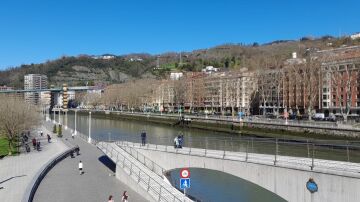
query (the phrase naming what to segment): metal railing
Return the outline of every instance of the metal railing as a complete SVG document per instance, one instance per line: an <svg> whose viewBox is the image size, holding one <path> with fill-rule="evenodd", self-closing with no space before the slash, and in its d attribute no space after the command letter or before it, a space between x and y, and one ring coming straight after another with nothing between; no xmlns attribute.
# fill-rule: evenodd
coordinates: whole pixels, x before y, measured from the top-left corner
<svg viewBox="0 0 360 202"><path fill-rule="evenodd" d="M156 149L160 148L165 151L187 154L192 154L209 157L240 160L244 161L259 160L268 164L277 165L282 163L295 165L303 168L313 170L316 166L320 169L324 168L336 171L345 171L357 174L360 170L360 141L341 141L335 140L331 141L311 140L301 139L303 140L296 140L276 138L224 138L219 140L218 138L208 138L204 139L192 138L183 142L184 149L175 149L170 138L156 138L156 141L149 140L145 147L141 145L137 138L130 137L121 139L123 140L115 143L119 145L125 145L143 149ZM153 148L150 148L152 144Z"/></svg>
<svg viewBox="0 0 360 202"><path fill-rule="evenodd" d="M205 116L207 115L200 115L200 116L189 114L181 114L187 117L196 120L203 120L222 121L234 123L247 123L252 124L250 123L256 124L279 125L283 126L302 127L307 127L325 129L337 130L341 130L360 131L360 128L353 127L352 125L348 125L335 122L329 122L313 121L301 120L297 121L280 119L260 118L254 116L246 117L240 120L238 117L226 116L219 115L217 116L211 115ZM142 116L150 118L151 117L167 117L178 118L180 114L173 114L145 112L118 111L106 110L90 110L92 111L103 112L107 111L109 113L118 113L122 114Z"/></svg>
<svg viewBox="0 0 360 202"><path fill-rule="evenodd" d="M154 179L140 168L136 165L133 162L123 155L110 144L106 144L105 147L103 142L100 142L96 145L105 152L109 157L114 158L117 165L122 167L125 171L127 170L129 175L135 179L139 185L143 187L149 194L159 201L175 201L180 202L186 200L186 198L179 198L165 187L156 180Z"/></svg>
<svg viewBox="0 0 360 202"><path fill-rule="evenodd" d="M128 146L127 144L122 144L125 142L116 142L115 144L120 147L129 154L135 158L141 163L148 168L153 172L159 176L159 177L164 178L165 170L165 169L160 166L149 158L145 156L133 148ZM141 147L141 143L139 146Z"/></svg>
<svg viewBox="0 0 360 202"><path fill-rule="evenodd" d="M119 144L128 145L129 147L133 147L137 149L154 150L185 155L190 155L203 157L220 159L253 163L282 167L305 170L314 170L320 172L332 174L338 174L345 175L353 177L360 178L360 163L355 163L343 162L324 160L315 158L315 150L310 149L311 158L305 158L284 156L280 155L276 152L273 155L253 153L249 152L248 147L245 151L237 152L206 149L187 147L183 147L182 149L178 149L168 145L148 144L144 147L140 147L139 145L132 142L116 142ZM279 148L275 148L275 152L279 150ZM247 145L250 145L249 141Z"/></svg>

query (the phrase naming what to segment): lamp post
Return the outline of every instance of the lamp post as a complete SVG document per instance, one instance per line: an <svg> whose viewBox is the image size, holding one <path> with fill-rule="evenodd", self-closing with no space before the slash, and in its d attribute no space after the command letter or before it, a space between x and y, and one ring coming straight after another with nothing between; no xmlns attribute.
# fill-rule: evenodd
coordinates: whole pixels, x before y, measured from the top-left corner
<svg viewBox="0 0 360 202"><path fill-rule="evenodd" d="M56 116L55 118L56 112L54 108L53 109L53 122L55 125L56 121Z"/></svg>
<svg viewBox="0 0 360 202"><path fill-rule="evenodd" d="M61 113L61 109L59 107L58 112L59 110L58 119L58 123L60 126L61 122L60 123L61 119L60 120Z"/></svg>
<svg viewBox="0 0 360 202"><path fill-rule="evenodd" d="M68 126L67 119L67 108L65 111L65 120L64 121L65 129L69 128L68 127L67 124Z"/></svg>
<svg viewBox="0 0 360 202"><path fill-rule="evenodd" d="M77 111L75 108L75 122L74 135L78 134L77 133Z"/></svg>
<svg viewBox="0 0 360 202"><path fill-rule="evenodd" d="M91 143L91 139L92 141L91 136L91 110L89 113L89 133L88 142Z"/></svg>

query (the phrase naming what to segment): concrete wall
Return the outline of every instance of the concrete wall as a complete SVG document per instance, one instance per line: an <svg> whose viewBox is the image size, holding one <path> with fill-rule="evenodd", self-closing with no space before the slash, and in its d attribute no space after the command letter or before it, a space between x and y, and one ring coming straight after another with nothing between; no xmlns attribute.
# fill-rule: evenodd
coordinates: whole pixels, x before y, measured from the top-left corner
<svg viewBox="0 0 360 202"><path fill-rule="evenodd" d="M147 201L151 201L153 202L157 201L155 199L151 197L151 195L147 192L133 179L124 171L122 167L117 164L116 165L116 178L120 180L120 181L124 183L136 192L141 194Z"/></svg>
<svg viewBox="0 0 360 202"><path fill-rule="evenodd" d="M203 168L221 171L233 175L251 182L260 186L278 195L288 201L295 202L332 202L348 202L359 201L360 197L360 179L335 175L299 170L244 162L211 158L206 157L194 156L143 149L139 149L140 152L167 170L185 167L190 167ZM311 194L306 187L306 183L310 178L313 178L318 185L318 192Z"/></svg>

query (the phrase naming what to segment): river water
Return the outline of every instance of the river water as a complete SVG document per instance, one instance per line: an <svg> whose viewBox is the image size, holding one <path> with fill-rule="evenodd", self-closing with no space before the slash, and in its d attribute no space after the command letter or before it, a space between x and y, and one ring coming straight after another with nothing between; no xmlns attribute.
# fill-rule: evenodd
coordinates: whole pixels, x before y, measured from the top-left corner
<svg viewBox="0 0 360 202"><path fill-rule="evenodd" d="M99 118L92 116L91 131L92 137L98 140L119 140L140 141L140 132L145 129L147 133L147 141L154 144L163 144L172 145L174 137L182 133L185 138L185 146L223 150L223 149L235 151L246 151L259 153L274 154L287 155L308 157L313 154L312 150L315 147L310 147L306 144L294 144L294 142L286 142L277 144L265 138L263 141L254 141L252 137L241 137L227 133L215 132L204 130L186 129L157 124L153 124L145 122ZM202 201L266 201L270 202L283 201L283 199L271 192L266 190L259 186L234 176L222 172L205 169L195 168L190 168L191 174L191 189L186 192L192 196ZM323 157L328 159L343 160L350 157L354 160L360 159L358 152L353 152L348 150L324 147L317 147L315 151L317 159ZM77 114L77 130L84 134L88 134L88 115ZM179 170L173 170L170 174L171 183L179 188ZM68 114L67 123L70 128L74 128L74 114ZM62 116L62 124L66 121ZM346 157L348 153L352 154Z"/></svg>

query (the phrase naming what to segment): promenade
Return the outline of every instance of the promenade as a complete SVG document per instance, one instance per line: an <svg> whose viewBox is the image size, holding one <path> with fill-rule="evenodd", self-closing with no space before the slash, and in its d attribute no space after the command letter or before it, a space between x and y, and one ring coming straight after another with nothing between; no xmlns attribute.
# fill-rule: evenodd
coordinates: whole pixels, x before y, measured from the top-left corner
<svg viewBox="0 0 360 202"><path fill-rule="evenodd" d="M42 137L41 141L42 151L37 151L33 149L31 144L31 153L22 153L17 156L6 157L2 160L0 160L0 187L4 187L0 191L0 201L9 202L18 202L22 201L23 197L32 185L35 179L34 178L38 173L44 165L63 152L69 148L60 140L53 136L51 132L45 129L45 127L41 127L41 129L44 133L44 137ZM52 142L47 144L46 134L50 134L52 137ZM40 137L36 133L36 138Z"/></svg>
<svg viewBox="0 0 360 202"><path fill-rule="evenodd" d="M121 200L122 193L126 190L129 196L129 201L146 201L141 195L132 190L125 184L119 181L114 175L115 175L108 158L95 146L88 143L79 137L77 136L72 140L70 130L64 130L63 133L64 137L62 139L66 144L73 145L78 145L80 148L80 155L73 158L68 157L56 165L46 176L41 183L35 195L34 200L36 202L46 202L50 201L54 202L83 201L107 201L109 195L113 195L116 202ZM78 165L80 160L83 162L85 174L79 176ZM47 122L46 126L50 128L54 125Z"/></svg>

